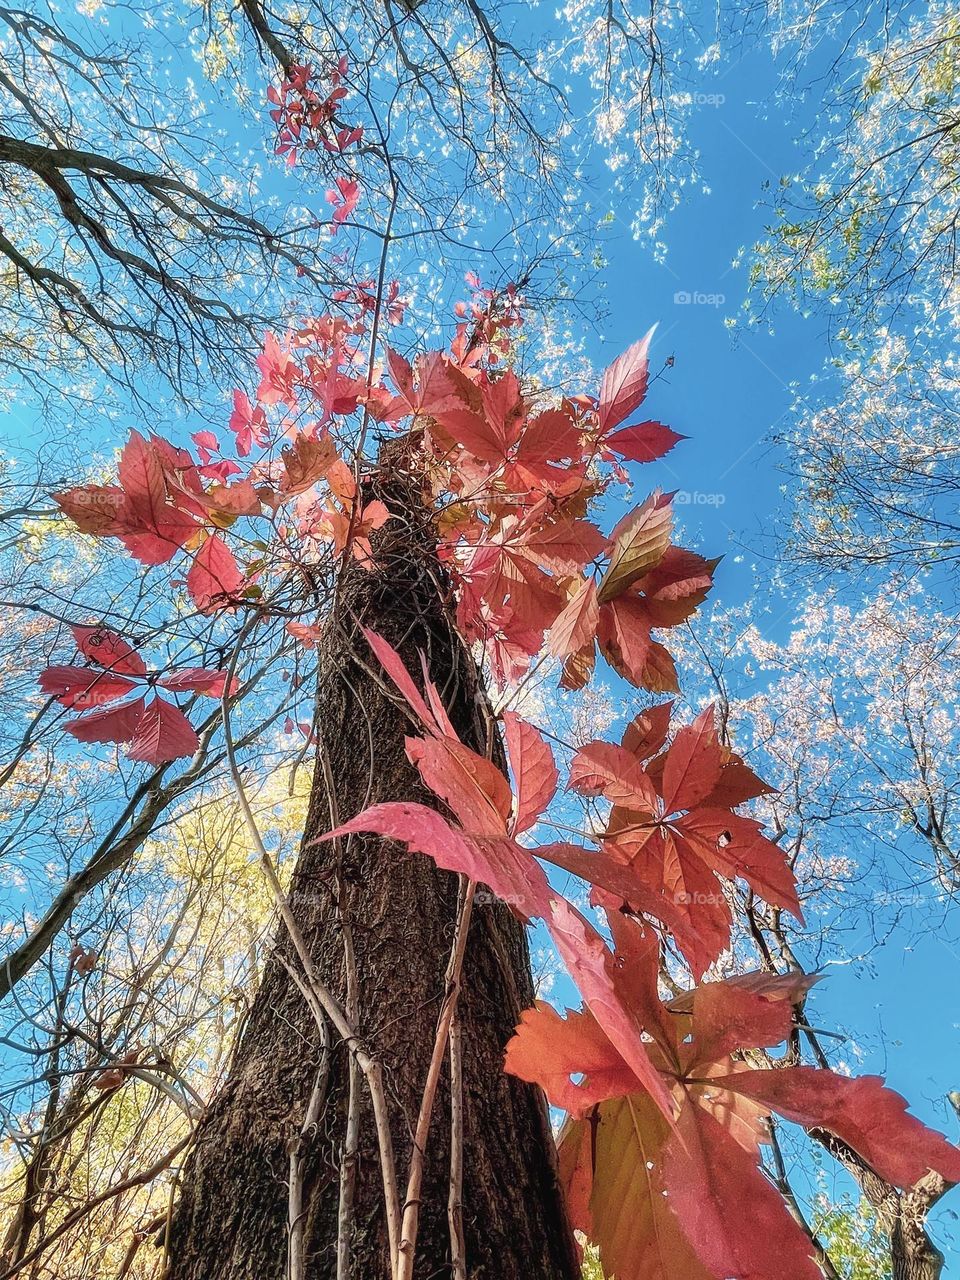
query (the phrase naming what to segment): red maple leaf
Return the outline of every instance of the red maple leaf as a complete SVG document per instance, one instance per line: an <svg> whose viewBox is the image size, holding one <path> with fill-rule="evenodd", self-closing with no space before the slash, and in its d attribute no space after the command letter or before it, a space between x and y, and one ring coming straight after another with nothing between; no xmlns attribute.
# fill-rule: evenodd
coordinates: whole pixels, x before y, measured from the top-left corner
<svg viewBox="0 0 960 1280"><path fill-rule="evenodd" d="M588 578L571 581L567 603L552 623L549 651L564 662L561 687L572 690L584 687L594 668L596 644L613 669L634 684L657 692L677 690L676 671L668 651L652 637L652 629L675 626L693 614L708 593L716 563L670 544L672 525L671 497L658 491L620 520L607 542L609 564L598 581Z"/></svg>
<svg viewBox="0 0 960 1280"><path fill-rule="evenodd" d="M813 980L803 975L754 974L701 986L666 1005L658 995L660 949L657 937L612 912L613 952L571 907L554 907L553 931L558 944L570 951L586 1008L563 1018L544 1004L526 1012L507 1050L506 1070L541 1086L570 1116L560 1136L560 1163L574 1224L599 1246L601 1263L608 1274L664 1280L679 1276L768 1280L773 1274L820 1280L808 1240L759 1166L760 1148L769 1138L767 1119L772 1110L803 1126L827 1129L848 1144L882 1177L896 1186L911 1186L932 1168L951 1180L960 1179L960 1151L907 1114L905 1101L876 1078L850 1079L827 1070L781 1065L756 1067L743 1060L743 1052L773 1048L790 1035L794 1005L802 1000ZM660 1088L651 1092L648 1076L652 1064Z"/></svg>
<svg viewBox="0 0 960 1280"><path fill-rule="evenodd" d="M602 844L607 855L686 918L688 927L677 941L696 973L729 942L730 910L719 878L746 880L759 897L802 918L793 875L781 848L762 836L760 823L730 811L736 806L769 790L739 758L722 746L715 731L713 707L707 708L692 725L679 728L669 749L644 764L663 744L669 707L655 709L647 723L633 721L620 746L598 741L585 745L573 758L569 786L584 795L602 795L613 804ZM622 900L634 909L649 910L625 891ZM626 890L629 882L624 876L618 888L610 891Z"/></svg>

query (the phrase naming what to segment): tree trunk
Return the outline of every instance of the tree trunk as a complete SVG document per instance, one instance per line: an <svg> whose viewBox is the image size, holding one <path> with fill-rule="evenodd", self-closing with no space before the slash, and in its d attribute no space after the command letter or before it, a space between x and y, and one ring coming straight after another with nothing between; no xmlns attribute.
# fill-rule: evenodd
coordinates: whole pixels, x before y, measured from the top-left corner
<svg viewBox="0 0 960 1280"><path fill-rule="evenodd" d="M890 1245L891 1280L940 1280L945 1259L926 1231L927 1218L932 1208L952 1185L939 1174L931 1171L913 1187L900 1191L880 1177L861 1156L835 1135L815 1128L810 1134L833 1155L852 1175L877 1216L878 1223L888 1236Z"/></svg>
<svg viewBox="0 0 960 1280"><path fill-rule="evenodd" d="M931 1172L914 1187L904 1191L897 1197L896 1216L890 1231L893 1280L940 1280L944 1264L944 1256L930 1238L926 1230L926 1219L933 1205L944 1195L951 1185L939 1173Z"/></svg>
<svg viewBox="0 0 960 1280"><path fill-rule="evenodd" d="M425 857L371 836L328 844L313 841L332 826L323 759L332 778L335 817L343 822L372 802L407 799L434 804L405 758L403 739L411 724L391 696L359 629L361 623L381 632L398 650L413 673L423 652L462 740L481 752L488 748L484 693L474 664L450 623L444 577L436 558L432 518L413 479L403 476L402 451L394 447L368 489L395 513L376 541L376 568L349 570L319 649L318 760L303 845L290 890L291 905L323 981L347 1003L341 918L352 927L361 1004L358 1021L365 1045L383 1065L402 1196L416 1119L435 1032L457 907L458 881ZM292 949L281 930L242 1035L228 1081L206 1115L185 1168L172 1228L168 1280L282 1280L287 1270L289 1148L297 1138L324 1053L317 1026L278 953L293 963ZM502 1053L520 1012L533 998L525 930L504 905L480 896L470 931L459 1011L462 1040L464 1119L463 1225L469 1280L575 1280L580 1271L556 1176L553 1143L542 1093L502 1072ZM348 1086L348 1054L332 1036L323 1106L303 1159L304 1276L311 1280L337 1277L338 1206ZM442 1280L452 1275L447 1217L451 1093L445 1065L427 1151L416 1267L416 1280ZM350 1247L353 1280L390 1277L378 1152L363 1078Z"/></svg>

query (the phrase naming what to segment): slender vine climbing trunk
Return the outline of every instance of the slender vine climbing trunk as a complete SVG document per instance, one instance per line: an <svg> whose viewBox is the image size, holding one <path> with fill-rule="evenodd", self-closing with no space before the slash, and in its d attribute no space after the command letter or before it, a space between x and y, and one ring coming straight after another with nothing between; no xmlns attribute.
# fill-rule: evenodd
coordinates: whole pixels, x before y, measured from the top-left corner
<svg viewBox="0 0 960 1280"><path fill-rule="evenodd" d="M383 1065L402 1194L419 1105L433 1042L457 907L458 879L374 836L320 844L313 839L374 801L410 799L434 804L405 758L403 738L411 730L358 630L371 625L397 648L413 672L423 651L462 740L481 752L489 746L486 704L474 664L449 622L443 574L434 554L435 537L415 479L402 473L402 452L386 457L368 495L383 499L395 516L378 535L376 569L349 573L321 644L317 721L319 759L302 850L291 887L291 906L322 978L345 1004L348 998L342 927L345 919L352 935L360 996L359 1025L366 1046ZM302 1172L303 1277L318 1280L336 1277L343 1149L349 1090L348 1053L331 1032L329 1052L288 969L296 963L288 940L280 933L239 1044L229 1079L204 1119L184 1171L171 1232L168 1280L281 1280L286 1274L290 1162L318 1074L323 1081L318 1117L304 1144ZM480 897L471 922L459 1016L462 1046L464 1123L462 1214L469 1280L574 1280L580 1273L555 1174L553 1146L542 1094L502 1072L503 1048L533 991L524 929L504 905ZM354 1280L377 1280L390 1274L378 1152L369 1103L361 1080L357 1151L346 1163L354 1187L348 1234ZM447 1066L439 1090L427 1152L415 1275L421 1280L451 1277L448 1215L451 1101Z"/></svg>

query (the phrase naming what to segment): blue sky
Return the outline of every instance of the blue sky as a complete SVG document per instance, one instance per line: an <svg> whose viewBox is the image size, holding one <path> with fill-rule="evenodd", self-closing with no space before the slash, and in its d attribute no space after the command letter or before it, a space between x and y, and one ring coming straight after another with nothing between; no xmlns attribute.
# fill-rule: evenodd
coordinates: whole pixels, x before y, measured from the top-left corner
<svg viewBox="0 0 960 1280"><path fill-rule="evenodd" d="M706 496L678 510L688 541L709 554L725 554L714 592L721 602L734 605L749 599L768 569L763 556L791 516L783 491L782 455L770 443L770 435L786 425L796 393L803 393L831 355L824 316L802 316L785 305L776 310L772 335L763 325L732 336L723 319L737 314L747 291L746 268L731 267L738 250L762 236L765 211L757 207L765 180L775 186L781 175L798 172L805 154L794 139L816 124L816 99L788 114L768 105L776 88L776 69L768 49L759 41L743 58L703 79L704 95L723 95L722 103L701 106L691 129L709 196L695 193L670 217L665 235L670 250L665 265L656 264L625 226L615 226L606 245L605 291L611 314L590 354L600 366L655 322L659 325L653 350L654 368L664 356L675 355L676 364L650 394L648 412L689 436L666 460L644 471L643 481ZM809 1004L816 1025L853 1028L862 1057L860 1064L843 1044L836 1054L862 1072L880 1072L907 1097L915 1113L957 1140L958 1124L943 1095L960 1085L960 1046L955 989L960 958L951 940L934 931L914 937L901 926L883 947L858 966L831 967ZM937 1243L948 1256L946 1274L960 1276L960 1203L955 1192L932 1215ZM758 622L773 639L784 640L797 599L788 592ZM681 301L676 295L701 295L697 301Z"/></svg>

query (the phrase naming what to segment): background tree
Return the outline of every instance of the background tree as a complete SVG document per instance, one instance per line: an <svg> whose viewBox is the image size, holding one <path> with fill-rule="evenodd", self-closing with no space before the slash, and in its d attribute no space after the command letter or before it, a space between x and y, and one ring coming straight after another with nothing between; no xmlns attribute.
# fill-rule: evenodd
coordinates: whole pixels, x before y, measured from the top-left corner
<svg viewBox="0 0 960 1280"><path fill-rule="evenodd" d="M955 15L949 6L935 3L919 6L865 7L856 14L835 12L832 24L822 22L831 6L818 5L804 12L797 28L784 31L785 44L819 42L836 23L860 69L848 79L827 77L824 117L828 126L822 137L810 139L809 171L798 181L783 177L775 194L768 239L757 246L753 273L763 295L791 294L804 306L836 305L837 331L850 335L900 317L908 327L914 317L935 325L954 313L956 262L957 63L960 47Z"/></svg>
<svg viewBox="0 0 960 1280"><path fill-rule="evenodd" d="M788 541L789 558L817 574L849 574L862 590L864 583L934 571L936 581L930 585L952 599L955 591L953 569L957 546L957 378L950 353L916 355L902 338L883 333L867 350L837 363L837 400L812 409L808 397L797 406L792 427L784 439L788 468L794 475L793 529Z"/></svg>

